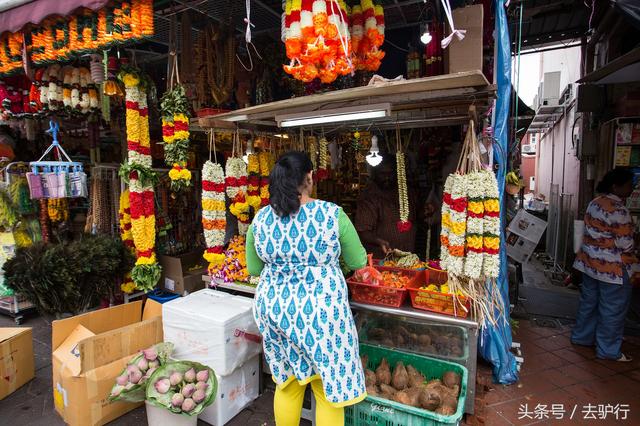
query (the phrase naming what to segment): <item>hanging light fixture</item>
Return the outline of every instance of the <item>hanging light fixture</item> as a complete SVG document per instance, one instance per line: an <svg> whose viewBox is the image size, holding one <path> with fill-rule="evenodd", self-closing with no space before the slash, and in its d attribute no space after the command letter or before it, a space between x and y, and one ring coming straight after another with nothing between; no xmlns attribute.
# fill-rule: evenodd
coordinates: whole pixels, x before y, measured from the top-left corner
<svg viewBox="0 0 640 426"><path fill-rule="evenodd" d="M379 152L378 142L378 138L375 134L373 137L372 135L372 140L370 152L366 157L367 163L373 167L377 166L381 163L383 159Z"/></svg>
<svg viewBox="0 0 640 426"><path fill-rule="evenodd" d="M253 144L253 140L248 140L247 142L247 146L246 151L242 158L243 158L243 161L248 164L249 160L248 159L249 155L254 154Z"/></svg>
<svg viewBox="0 0 640 426"><path fill-rule="evenodd" d="M428 24L424 24L422 34L420 38L420 41L425 45L429 44L432 40L432 35L430 34Z"/></svg>

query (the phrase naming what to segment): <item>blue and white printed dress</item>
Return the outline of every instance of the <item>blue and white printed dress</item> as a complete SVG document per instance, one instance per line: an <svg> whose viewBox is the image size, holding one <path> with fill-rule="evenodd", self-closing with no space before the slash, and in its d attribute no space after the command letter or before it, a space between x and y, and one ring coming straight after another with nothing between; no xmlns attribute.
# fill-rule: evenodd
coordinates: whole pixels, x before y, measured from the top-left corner
<svg viewBox="0 0 640 426"><path fill-rule="evenodd" d="M253 221L252 230L257 254L265 264L261 274L254 304L254 316L262 334L266 360L276 383L282 388L296 379L302 385L320 377L328 401L337 406L344 406L359 401L366 395L364 374L359 357L358 336L349 305L347 286L339 265L341 251L339 229L340 208L332 203L315 200L301 206L298 212L288 217L279 218L270 206L261 209Z"/></svg>

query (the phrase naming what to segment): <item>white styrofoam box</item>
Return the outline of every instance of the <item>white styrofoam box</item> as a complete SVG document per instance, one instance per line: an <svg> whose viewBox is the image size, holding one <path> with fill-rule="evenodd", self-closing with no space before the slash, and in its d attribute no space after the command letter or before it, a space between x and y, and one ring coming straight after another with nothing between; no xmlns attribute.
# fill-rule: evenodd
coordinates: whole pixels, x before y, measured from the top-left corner
<svg viewBox="0 0 640 426"><path fill-rule="evenodd" d="M262 351L261 337L252 313L253 299L228 294L204 288L185 297L175 299L162 305L164 341L173 343L175 347L172 355L173 359L194 361L209 366L218 374L225 376L230 374L248 360Z"/></svg>
<svg viewBox="0 0 640 426"><path fill-rule="evenodd" d="M198 417L200 419L214 426L223 426L250 404L259 396L259 384L260 374L259 370L260 360L260 356L254 356L241 367L237 369L229 375L225 376L216 375L218 382L218 388L216 398L213 404L205 409Z"/></svg>

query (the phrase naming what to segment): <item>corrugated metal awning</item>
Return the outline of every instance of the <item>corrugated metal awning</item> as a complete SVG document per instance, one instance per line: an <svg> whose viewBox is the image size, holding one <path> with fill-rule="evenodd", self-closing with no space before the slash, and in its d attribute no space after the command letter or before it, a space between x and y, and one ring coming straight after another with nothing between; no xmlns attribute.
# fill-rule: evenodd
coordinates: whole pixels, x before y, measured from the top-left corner
<svg viewBox="0 0 640 426"><path fill-rule="evenodd" d="M0 34L6 31L13 32L21 30L25 25L30 24L36 25L40 23L47 17L53 15L68 16L77 9L82 7L94 10L104 7L108 2L108 0L37 0L23 4L0 13Z"/></svg>

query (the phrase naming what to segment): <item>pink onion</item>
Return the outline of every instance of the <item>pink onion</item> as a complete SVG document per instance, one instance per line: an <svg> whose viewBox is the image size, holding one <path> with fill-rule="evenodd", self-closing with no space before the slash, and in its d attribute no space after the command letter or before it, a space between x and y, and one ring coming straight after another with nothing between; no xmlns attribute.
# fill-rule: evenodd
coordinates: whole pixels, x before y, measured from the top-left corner
<svg viewBox="0 0 640 426"><path fill-rule="evenodd" d="M117 377L116 382L119 385L123 386L127 384L128 382L128 376L127 374L123 374L123 375Z"/></svg>
<svg viewBox="0 0 640 426"><path fill-rule="evenodd" d="M148 363L149 369L154 368L154 369L159 367L159 361L157 360L153 360L155 361L149 361Z"/></svg>
<svg viewBox="0 0 640 426"><path fill-rule="evenodd" d="M176 393L172 396L171 401L173 406L176 407L181 407L185 399L183 395L180 393Z"/></svg>
<svg viewBox="0 0 640 426"><path fill-rule="evenodd" d="M204 390L197 390L197 391L193 393L192 397L193 401L197 404L201 403L205 398L205 394Z"/></svg>
<svg viewBox="0 0 640 426"><path fill-rule="evenodd" d="M184 396L188 398L192 396L192 395L195 391L196 390L194 385L192 384L187 384L182 388L182 392L181 392Z"/></svg>
<svg viewBox="0 0 640 426"><path fill-rule="evenodd" d="M142 351L144 355L145 358L149 361L155 361L158 355L157 352L154 347L152 347Z"/></svg>
<svg viewBox="0 0 640 426"><path fill-rule="evenodd" d="M196 373L194 369L192 368L191 367L184 375L184 380L188 383L192 383L195 381L196 377Z"/></svg>
<svg viewBox="0 0 640 426"><path fill-rule="evenodd" d="M145 371L148 370L149 366L149 362L143 357L138 361L136 365L141 371Z"/></svg>
<svg viewBox="0 0 640 426"><path fill-rule="evenodd" d="M181 409L185 412L189 412L193 410L196 406L196 403L190 398L186 398L182 404Z"/></svg>
<svg viewBox="0 0 640 426"><path fill-rule="evenodd" d="M169 379L172 386L175 386L182 382L183 378L182 374L179 372L175 372L171 374Z"/></svg>
<svg viewBox="0 0 640 426"><path fill-rule="evenodd" d="M162 394L166 394L169 390L171 385L169 379L165 377L166 378L162 378L157 381L156 382L154 386L155 386L156 391Z"/></svg>
<svg viewBox="0 0 640 426"><path fill-rule="evenodd" d="M203 371L199 371L196 376L197 381L200 381L205 382L208 380L209 376L209 371L207 370L201 370Z"/></svg>
<svg viewBox="0 0 640 426"><path fill-rule="evenodd" d="M196 390L206 390L208 386L208 385L206 382L200 381L198 382L197 382L195 386Z"/></svg>
<svg viewBox="0 0 640 426"><path fill-rule="evenodd" d="M119 396L122 391L124 390L124 386L120 385L117 385L112 388L111 395L113 397Z"/></svg>
<svg viewBox="0 0 640 426"><path fill-rule="evenodd" d="M136 384L140 381L143 376L142 372L140 370L136 370L129 373L129 382Z"/></svg>

